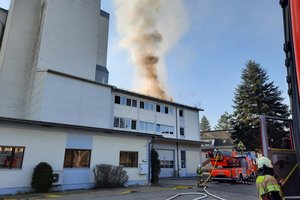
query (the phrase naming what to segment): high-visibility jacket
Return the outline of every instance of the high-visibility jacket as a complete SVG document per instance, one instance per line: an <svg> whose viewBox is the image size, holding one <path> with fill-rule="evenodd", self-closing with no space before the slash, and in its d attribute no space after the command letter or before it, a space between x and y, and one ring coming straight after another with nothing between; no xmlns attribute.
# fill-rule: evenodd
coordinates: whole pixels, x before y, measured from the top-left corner
<svg viewBox="0 0 300 200"><path fill-rule="evenodd" d="M283 194L280 186L278 183L278 182L273 176L269 175L260 175L262 176L258 176L256 180L256 186L258 191L259 199L259 200L263 200L262 195L264 195L268 194L272 192L279 192L279 196L280 195L282 200L284 200Z"/></svg>
<svg viewBox="0 0 300 200"><path fill-rule="evenodd" d="M202 176L203 175L203 171L201 167L199 167L198 166L197 171L198 176Z"/></svg>

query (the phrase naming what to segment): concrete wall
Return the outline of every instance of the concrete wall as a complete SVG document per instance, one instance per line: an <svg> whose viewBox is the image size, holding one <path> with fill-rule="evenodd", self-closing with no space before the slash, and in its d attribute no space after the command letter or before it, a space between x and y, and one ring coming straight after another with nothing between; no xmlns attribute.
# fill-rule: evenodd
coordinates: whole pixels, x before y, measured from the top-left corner
<svg viewBox="0 0 300 200"><path fill-rule="evenodd" d="M6 26L6 27L1 50L0 55L0 93L6 95L0 95L0 116L3 116L19 118L23 117L24 102L25 94L27 91L28 82L30 78L31 67L33 55L33 48L34 38L36 37L38 20L39 20L38 16L40 12L40 0L30 0L26 1L20 0L11 0Z"/></svg>
<svg viewBox="0 0 300 200"><path fill-rule="evenodd" d="M112 97L113 107L113 116L126 118L133 119L139 121L147 122L157 124L161 124L175 127L174 128L174 134L165 134L162 136L169 138L177 138L176 131L176 125L177 127L178 139L193 140L199 141L200 137L199 130L200 132L199 123L199 115L198 111L186 108L180 108L184 112L184 116L182 117L179 116L179 108L175 106L171 104L165 104L155 101L153 101L137 97L132 95L119 93L113 93ZM137 107L128 106L114 103L114 95L122 96L128 98L137 100ZM162 106L166 106L174 109L174 114L169 113L167 114L159 112L156 112L156 106L157 104ZM148 110L140 108L140 101L153 103L154 107L154 110ZM184 136L180 136L180 127L184 127ZM139 126L137 126L138 131Z"/></svg>
<svg viewBox="0 0 300 200"><path fill-rule="evenodd" d="M100 24L100 4L99 0L91 0L87 1L79 0L68 1L56 0L46 0L45 16L42 34L42 38L38 66L41 68L46 68L72 75L92 80L95 79L96 66L98 54L99 37L104 37L101 39L106 39L106 36L99 36Z"/></svg>
<svg viewBox="0 0 300 200"><path fill-rule="evenodd" d="M106 164L119 165L119 159L120 151L138 151L138 164L142 163L143 160L148 162L147 145L147 141L145 138L137 137L115 136L106 136L102 135L100 136L94 136L93 145L93 151L99 153L92 155L92 159L91 166L95 166L97 164ZM139 167L135 168L123 168L126 170L129 177L129 183L127 184L146 183L147 181L147 175L139 175ZM91 176L91 180L93 180L93 176ZM109 153L106 152L109 150Z"/></svg>
<svg viewBox="0 0 300 200"><path fill-rule="evenodd" d="M33 128L29 128L17 125L12 126L6 125L1 123L0 130L0 139L1 137L0 145L7 146L25 146L25 151L23 161L22 169L0 169L0 175L1 179L0 184L0 194L13 193L17 191L29 190L33 171L33 169L39 162L48 162L52 166L54 170L62 170L63 168L64 157L66 138L67 134L62 132L59 133L49 130Z"/></svg>
<svg viewBox="0 0 300 200"><path fill-rule="evenodd" d="M31 125L16 124L0 122L0 146L20 146L25 147L22 169L10 169L4 168L0 169L0 175L1 179L0 186L0 195L30 190L30 184L34 167L41 162L46 162L50 164L54 170L63 171L63 185L59 188L66 189L91 188L94 184L94 175L92 171L96 164L109 164L119 166L119 161L120 151L134 151L138 152L138 163L148 162L148 154L147 150L148 138L143 137L112 135L106 134L100 131L92 131L50 127ZM66 148L77 149L86 149L91 150L91 156L90 167L84 168L64 168L64 157ZM139 167L134 168L125 168L129 177L127 184L146 184L148 176L139 174ZM109 153L106 152L109 148Z"/></svg>
<svg viewBox="0 0 300 200"><path fill-rule="evenodd" d="M64 76L48 73L45 79L43 101L41 107L40 120L45 121L62 123L105 128L109 128L111 123L111 91L110 87L103 86L95 84Z"/></svg>

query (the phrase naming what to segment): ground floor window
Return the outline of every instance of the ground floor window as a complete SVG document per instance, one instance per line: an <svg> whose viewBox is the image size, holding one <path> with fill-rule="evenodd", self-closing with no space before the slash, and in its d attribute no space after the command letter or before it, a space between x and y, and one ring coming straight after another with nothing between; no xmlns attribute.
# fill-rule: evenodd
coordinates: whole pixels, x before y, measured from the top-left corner
<svg viewBox="0 0 300 200"><path fill-rule="evenodd" d="M163 168L174 168L174 161L172 160L160 160L160 167Z"/></svg>
<svg viewBox="0 0 300 200"><path fill-rule="evenodd" d="M65 151L64 164L64 168L86 168L90 167L90 164L91 150L73 149L66 149Z"/></svg>
<svg viewBox="0 0 300 200"><path fill-rule="evenodd" d="M120 156L119 165L123 166L124 167L130 167L134 168L138 167L138 152L121 151L120 152Z"/></svg>
<svg viewBox="0 0 300 200"><path fill-rule="evenodd" d="M3 168L10 168L8 169L17 168L22 168L22 164L25 148L26 147L8 146L0 146L0 169Z"/></svg>

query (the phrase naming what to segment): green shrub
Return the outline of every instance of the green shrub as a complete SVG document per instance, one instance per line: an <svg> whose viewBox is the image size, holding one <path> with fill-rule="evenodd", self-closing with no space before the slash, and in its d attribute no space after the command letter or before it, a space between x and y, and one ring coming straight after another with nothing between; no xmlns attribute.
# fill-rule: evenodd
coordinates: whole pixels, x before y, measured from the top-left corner
<svg viewBox="0 0 300 200"><path fill-rule="evenodd" d="M32 188L35 189L36 192L41 192L43 193L48 191L52 188L53 178L53 171L51 165L45 162L41 162L34 168L34 172L33 172L31 184Z"/></svg>
<svg viewBox="0 0 300 200"><path fill-rule="evenodd" d="M128 180L128 176L126 171L120 166L116 166L105 164L98 164L100 165L96 165L93 170L95 176L95 180L96 184L95 183L95 188L115 187L123 187L124 185Z"/></svg>
<svg viewBox="0 0 300 200"><path fill-rule="evenodd" d="M160 169L161 171L160 166L160 160L159 160L157 151L153 148L151 150L151 183L156 184L158 183L159 179Z"/></svg>

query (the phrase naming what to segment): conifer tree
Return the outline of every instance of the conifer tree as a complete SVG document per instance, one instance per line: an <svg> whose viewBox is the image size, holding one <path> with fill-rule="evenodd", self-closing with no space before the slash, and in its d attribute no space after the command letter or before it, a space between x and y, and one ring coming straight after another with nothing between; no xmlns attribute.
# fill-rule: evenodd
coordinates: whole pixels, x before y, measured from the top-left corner
<svg viewBox="0 0 300 200"><path fill-rule="evenodd" d="M204 115L203 115L200 121L200 131L210 131L211 129L210 123L206 116Z"/></svg>
<svg viewBox="0 0 300 200"><path fill-rule="evenodd" d="M248 150L253 150L259 148L261 143L260 140L259 119L259 115L276 116L276 117L287 118L289 114L287 105L283 104L282 92L274 84L274 82L268 82L269 78L265 69L262 68L259 64L251 60L246 63L246 67L242 70L241 79L241 83L237 87L235 92L234 103L233 125L235 132L231 135L237 142L242 141ZM276 136L285 129L282 124L274 122L272 126L269 125L267 132ZM279 138L277 143L281 142Z"/></svg>
<svg viewBox="0 0 300 200"><path fill-rule="evenodd" d="M218 124L213 128L216 130L228 130L232 129L231 120L232 116L227 112L225 110L225 113L221 115L219 121L218 119Z"/></svg>

